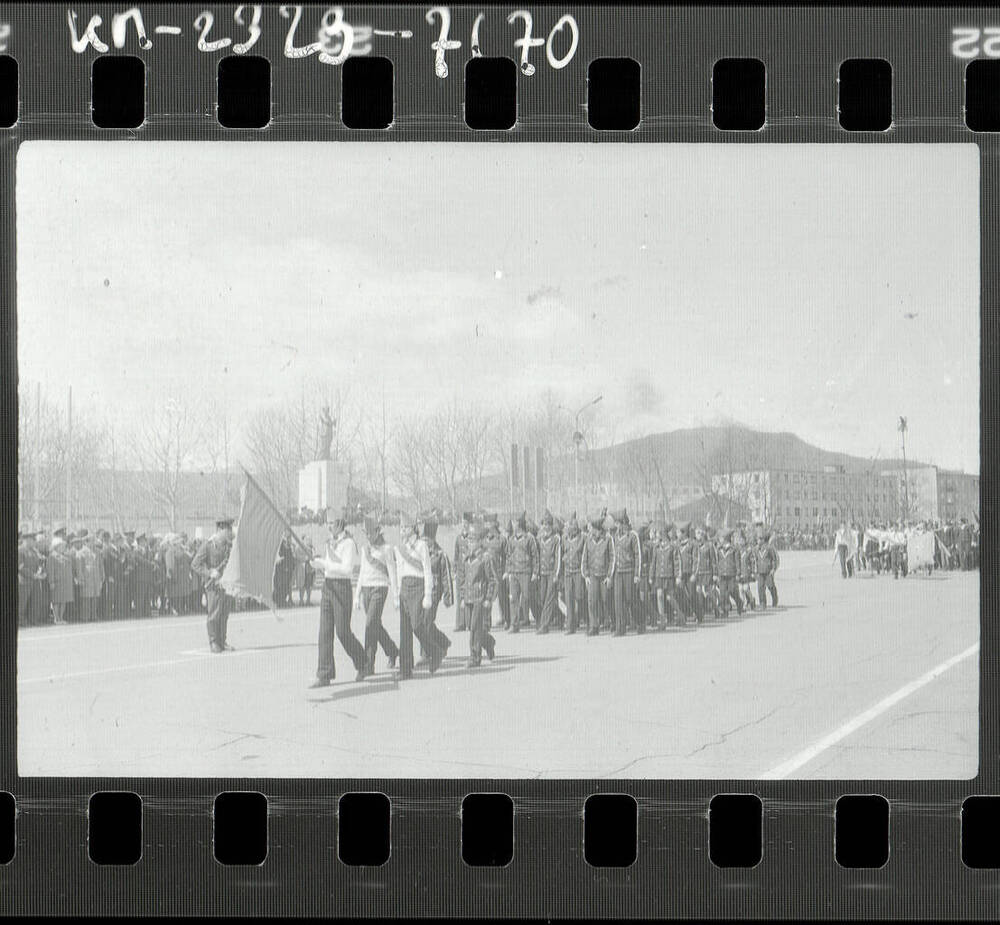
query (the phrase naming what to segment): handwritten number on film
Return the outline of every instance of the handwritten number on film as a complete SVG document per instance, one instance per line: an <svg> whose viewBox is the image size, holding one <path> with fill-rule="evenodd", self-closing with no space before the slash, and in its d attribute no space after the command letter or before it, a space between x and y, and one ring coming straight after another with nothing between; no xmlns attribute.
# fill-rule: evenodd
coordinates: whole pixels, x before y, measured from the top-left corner
<svg viewBox="0 0 1000 925"><path fill-rule="evenodd" d="M953 41L951 47L952 54L956 57L964 59L971 59L976 57L981 53L987 57L992 58L1000 57L1000 28L994 27L988 27L983 29L975 28L957 27L952 30Z"/></svg>
<svg viewBox="0 0 1000 925"><path fill-rule="evenodd" d="M303 15L302 5L284 5L277 8L281 17L288 22L283 47L284 56L293 60L315 55L322 64L340 65L351 55L371 54L373 36L404 39L413 38L413 32L407 29L375 29L368 25L352 24L345 19L343 7L331 7L323 14L313 42L296 46L296 37ZM556 71L565 67L575 55L579 42L579 28L573 16L565 13L558 19L545 38L533 34L534 20L530 11L518 8L507 16L507 24L523 28L523 33L512 42L520 57L519 66L525 76L533 76L537 67L529 60L532 49L544 46L548 65ZM246 54L259 40L263 32L263 6L242 4L235 8L232 19L242 36L218 35L225 28L217 26L215 14L209 10L201 10L192 20L199 52L212 53L230 48L237 55ZM462 41L450 37L451 15L449 7L436 6L426 10L425 21L439 32L432 44L434 73L440 78L448 77L447 51L461 49ZM80 29L82 20L74 9L67 9L67 20L72 51L81 55L89 47L102 54L111 48L98 31L105 21L100 14L93 14ZM111 40L116 49L124 48L131 23L140 48L147 50L152 47L140 8L136 6L111 15ZM479 11L471 27L470 48L474 58L482 55L480 36L486 15ZM179 25L157 24L152 30L156 35L177 36L184 32Z"/></svg>

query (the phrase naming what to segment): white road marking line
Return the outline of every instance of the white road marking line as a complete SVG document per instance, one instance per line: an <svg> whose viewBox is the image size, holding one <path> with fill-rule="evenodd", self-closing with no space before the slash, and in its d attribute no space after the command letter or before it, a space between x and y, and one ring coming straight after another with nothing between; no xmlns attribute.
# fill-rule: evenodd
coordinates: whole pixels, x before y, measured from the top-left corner
<svg viewBox="0 0 1000 925"><path fill-rule="evenodd" d="M183 33L181 27L166 25L158 25L154 27L154 31L156 34L179 35Z"/></svg>
<svg viewBox="0 0 1000 925"><path fill-rule="evenodd" d="M941 663L923 675L905 685L890 695L828 734L812 745L780 764L762 774L759 779L766 780L775 780L784 779L808 763L824 751L856 731L901 701L929 683L956 665L979 651L979 642Z"/></svg>
<svg viewBox="0 0 1000 925"><path fill-rule="evenodd" d="M164 660L156 662L112 667L40 677L23 679L19 678L17 682L19 685L63 680L72 678L96 675L178 664L194 663L208 657L212 654L207 652L197 656L180 659Z"/></svg>
<svg viewBox="0 0 1000 925"><path fill-rule="evenodd" d="M172 621L167 618L154 618L150 621L130 621L128 626L97 630L82 630L78 632L47 632L43 630L31 633L18 632L18 644L41 641L93 636L114 635L139 631L146 632L152 629L170 629L193 626L203 626L207 616L190 620L176 620ZM230 619L234 624L265 619L274 619L270 611L263 612L241 613L236 621L231 613Z"/></svg>
<svg viewBox="0 0 1000 925"><path fill-rule="evenodd" d="M35 678L18 679L18 684L28 684L62 680L81 677L171 665L190 663L208 658L216 654L206 650L192 649L190 650L181 650L180 654L189 656L183 659L162 660L156 662L101 668ZM224 653L227 659L235 656L251 654L260 650L248 649L240 649Z"/></svg>

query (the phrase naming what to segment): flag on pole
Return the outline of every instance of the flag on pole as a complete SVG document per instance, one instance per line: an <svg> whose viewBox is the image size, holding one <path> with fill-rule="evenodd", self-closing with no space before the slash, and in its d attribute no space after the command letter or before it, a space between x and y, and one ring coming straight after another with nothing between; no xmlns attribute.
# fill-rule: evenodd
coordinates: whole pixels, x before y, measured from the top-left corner
<svg viewBox="0 0 1000 925"><path fill-rule="evenodd" d="M241 504L231 551L219 583L229 595L253 598L269 606L272 611L276 611L273 595L273 584L277 555L283 535L290 527L271 500L247 472L246 479L241 489Z"/></svg>

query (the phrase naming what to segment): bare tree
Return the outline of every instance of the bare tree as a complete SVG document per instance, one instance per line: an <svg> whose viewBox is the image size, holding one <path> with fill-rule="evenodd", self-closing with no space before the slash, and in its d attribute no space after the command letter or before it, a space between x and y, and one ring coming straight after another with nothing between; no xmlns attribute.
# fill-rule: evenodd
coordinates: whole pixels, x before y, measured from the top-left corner
<svg viewBox="0 0 1000 925"><path fill-rule="evenodd" d="M423 422L416 418L406 418L397 422L393 430L389 468L393 480L405 497L419 509L424 508L429 500L430 488L432 476L428 457L426 435L423 430Z"/></svg>
<svg viewBox="0 0 1000 925"><path fill-rule="evenodd" d="M172 530L176 530L182 517L185 500L184 485L184 473L191 468L202 443L204 431L203 422L189 403L183 398L172 396L161 405L154 407L137 428L131 439L132 454L138 465L138 475L140 483L153 505L159 508Z"/></svg>

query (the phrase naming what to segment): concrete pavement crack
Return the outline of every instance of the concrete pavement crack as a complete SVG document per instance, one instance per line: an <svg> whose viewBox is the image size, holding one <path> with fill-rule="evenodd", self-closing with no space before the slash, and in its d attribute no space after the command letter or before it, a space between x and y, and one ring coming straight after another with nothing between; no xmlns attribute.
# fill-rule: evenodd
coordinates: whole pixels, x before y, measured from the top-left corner
<svg viewBox="0 0 1000 925"><path fill-rule="evenodd" d="M746 729L759 724L767 720L777 712L787 706L787 704L779 704L761 716L743 723L721 734L716 741L709 742L702 745L685 755L684 758L689 758L709 748L716 747L723 744L731 736Z"/></svg>

